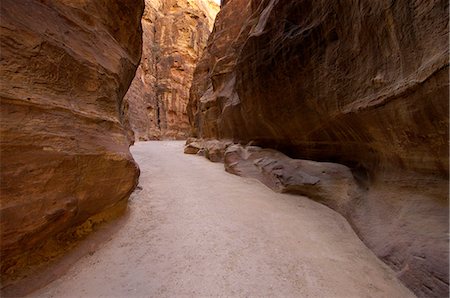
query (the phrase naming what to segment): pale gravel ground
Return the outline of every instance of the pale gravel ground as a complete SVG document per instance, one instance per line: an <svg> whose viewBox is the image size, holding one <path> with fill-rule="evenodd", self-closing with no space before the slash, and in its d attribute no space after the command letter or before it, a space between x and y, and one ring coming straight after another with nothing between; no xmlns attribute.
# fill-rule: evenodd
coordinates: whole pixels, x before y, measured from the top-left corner
<svg viewBox="0 0 450 298"><path fill-rule="evenodd" d="M225 172L222 164L214 164L201 157L182 154L183 142L148 142L136 144L131 150L141 169L140 185L143 189L135 192L131 198L128 217L115 234L91 255L84 256L61 277L29 297L287 297L409 297L413 295L395 279L393 272L373 255L357 237L346 221L337 213L304 197L276 194L257 181L234 176Z"/></svg>

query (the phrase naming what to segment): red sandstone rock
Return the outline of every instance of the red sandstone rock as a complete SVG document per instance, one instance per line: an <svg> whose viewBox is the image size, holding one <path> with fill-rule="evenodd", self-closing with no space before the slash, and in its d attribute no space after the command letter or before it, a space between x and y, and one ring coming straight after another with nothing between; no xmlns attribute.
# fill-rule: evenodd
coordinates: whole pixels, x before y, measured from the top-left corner
<svg viewBox="0 0 450 298"><path fill-rule="evenodd" d="M197 154L202 150L204 145L203 144L202 142L192 141L194 142L191 142L187 143L184 149L184 153L187 154Z"/></svg>
<svg viewBox="0 0 450 298"><path fill-rule="evenodd" d="M155 0L146 0L146 7L142 21L144 42L142 60L131 86L125 98L128 108L126 115L137 140L164 139L185 139L189 131L189 124L186 109L189 96L189 91L196 63L204 48L212 26L215 15L220 7L211 0L182 1L178 0L161 1Z"/></svg>
<svg viewBox="0 0 450 298"><path fill-rule="evenodd" d="M44 242L56 234L81 223L91 216L126 200L137 184L139 170L130 153L123 121L122 100L130 84L140 60L142 39L140 21L143 9L143 1L129 0L49 1L26 0L4 0L1 4L1 82L0 89L1 111L1 207L0 211L2 272L16 265L14 259L21 254L36 249Z"/></svg>
<svg viewBox="0 0 450 298"><path fill-rule="evenodd" d="M349 1L253 1L233 0L226 3L219 14L207 48L195 72L188 111L194 136L201 138L227 138L243 144L253 141L256 145L275 148L295 158L337 162L350 167L358 182L368 190L359 203L345 215L365 242L377 255L398 272L400 279L420 296L448 296L448 167L448 2L443 0L416 2L379 0L356 3Z"/></svg>

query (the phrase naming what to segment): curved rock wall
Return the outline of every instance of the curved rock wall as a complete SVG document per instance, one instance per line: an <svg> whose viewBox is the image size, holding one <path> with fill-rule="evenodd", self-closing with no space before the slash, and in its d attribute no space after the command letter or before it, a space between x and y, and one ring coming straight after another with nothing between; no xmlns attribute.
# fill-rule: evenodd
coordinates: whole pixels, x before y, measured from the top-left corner
<svg viewBox="0 0 450 298"><path fill-rule="evenodd" d="M144 42L142 60L132 84L125 98L128 108L126 113L136 140L165 139L181 139L186 138L189 131L189 124L186 109L189 96L189 91L196 63L206 44L216 14L219 8L212 0L192 0L188 1L172 0L167 1L151 0L146 0L146 6L142 22Z"/></svg>
<svg viewBox="0 0 450 298"><path fill-rule="evenodd" d="M137 184L139 170L129 151L129 144L123 121L122 100L133 78L141 56L142 34L140 21L144 7L143 1L129 0L46 1L29 0L3 0L1 6L1 82L0 89L1 111L1 206L0 210L1 236L2 274L17 265L17 257L23 253L38 248L46 240L58 233L81 223L90 217L127 199Z"/></svg>
<svg viewBox="0 0 450 298"><path fill-rule="evenodd" d="M420 296L437 297L448 295L448 16L448 2L443 0L423 1L393 1L383 0L356 2L352 1L283 1L279 0L251 1L232 0L226 2L218 16L206 50L195 72L188 110L194 137L228 139L245 144L251 141L255 145L277 149L294 158L340 163L350 167L363 192L347 209L339 210L350 221L359 235L376 254L398 272L399 278Z"/></svg>

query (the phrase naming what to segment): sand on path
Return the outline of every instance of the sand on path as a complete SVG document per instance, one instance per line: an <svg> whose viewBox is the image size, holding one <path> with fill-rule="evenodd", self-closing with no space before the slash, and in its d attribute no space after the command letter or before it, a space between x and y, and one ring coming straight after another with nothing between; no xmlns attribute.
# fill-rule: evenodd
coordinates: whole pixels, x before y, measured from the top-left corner
<svg viewBox="0 0 450 298"><path fill-rule="evenodd" d="M238 177L225 172L222 164L214 164L202 157L182 154L183 142L140 142L132 147L132 152L141 169L140 186L130 198L128 215L118 231L95 251L82 257L63 276L30 295L30 297L283 297L415 297L395 277L394 273L375 256L359 239L344 218L330 209L304 197L280 194L275 193L256 180Z"/></svg>

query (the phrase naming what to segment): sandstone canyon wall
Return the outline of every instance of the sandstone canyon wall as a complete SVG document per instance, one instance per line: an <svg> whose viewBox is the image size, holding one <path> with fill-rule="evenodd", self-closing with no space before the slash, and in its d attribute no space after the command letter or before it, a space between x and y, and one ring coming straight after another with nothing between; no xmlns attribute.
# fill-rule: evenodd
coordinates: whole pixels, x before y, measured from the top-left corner
<svg viewBox="0 0 450 298"><path fill-rule="evenodd" d="M336 1L230 0L223 3L207 47L195 71L188 109L193 136L206 139L226 139L243 144L250 142L254 145L276 149L293 158L338 163L349 166L358 191L346 192L345 204L324 202L344 215L370 249L396 271L400 279L418 295L424 297L448 296L448 13L448 0L419 1ZM288 157L271 152L251 153L260 151L251 146L247 153L238 148L228 152L227 169L237 168L240 162L246 165L234 171L245 176L244 169L258 165L259 169L247 175L260 175L269 165L271 182L285 175L287 167L294 170L303 167L302 163L290 161ZM314 197L314 188L294 187L298 193ZM319 183L326 170L308 182L301 178L298 183ZM282 159L277 168L271 165ZM343 168L344 176L348 179L348 171ZM308 164L308 169L319 166ZM327 165L324 169L337 169Z"/></svg>
<svg viewBox="0 0 450 298"><path fill-rule="evenodd" d="M189 123L186 111L189 95L189 91L196 63L204 49L214 21L215 16L219 8L217 4L211 0L191 0L187 1L173 0L164 1L156 0L146 0L145 12L142 20L143 32L143 51L142 60L131 86L125 98L127 115L130 126L136 140L164 139L181 139L186 138L189 131Z"/></svg>
<svg viewBox="0 0 450 298"><path fill-rule="evenodd" d="M92 216L123 203L136 186L139 174L139 170L129 151L129 142L123 126L123 98L133 78L140 60L142 42L141 19L144 7L143 1L123 0L50 1L46 0L3 0L1 4L1 82L0 89L1 111L1 205L0 210L2 278L32 260L20 258L24 253L37 249L47 240L59 233L82 223Z"/></svg>

